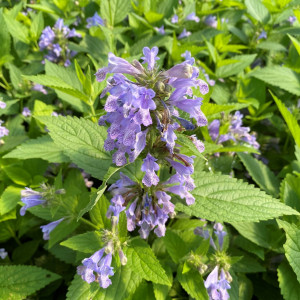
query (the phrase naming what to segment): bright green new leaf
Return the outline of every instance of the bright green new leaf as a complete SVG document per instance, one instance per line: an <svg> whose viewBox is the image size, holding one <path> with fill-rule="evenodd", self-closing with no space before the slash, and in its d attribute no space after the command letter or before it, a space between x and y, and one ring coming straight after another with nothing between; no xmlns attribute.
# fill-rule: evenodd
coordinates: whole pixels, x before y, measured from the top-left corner
<svg viewBox="0 0 300 300"><path fill-rule="evenodd" d="M249 14L255 19L262 23L266 24L269 20L270 19L270 15L268 9L263 5L261 0L245 0L245 4Z"/></svg>
<svg viewBox="0 0 300 300"><path fill-rule="evenodd" d="M0 197L0 215L3 215L7 213L16 207L21 198L21 192L22 188L11 185L7 187Z"/></svg>

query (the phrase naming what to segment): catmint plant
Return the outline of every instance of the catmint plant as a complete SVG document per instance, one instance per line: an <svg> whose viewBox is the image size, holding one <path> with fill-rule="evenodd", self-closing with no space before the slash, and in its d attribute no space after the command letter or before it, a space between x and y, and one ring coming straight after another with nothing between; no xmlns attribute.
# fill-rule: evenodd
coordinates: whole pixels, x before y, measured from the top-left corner
<svg viewBox="0 0 300 300"><path fill-rule="evenodd" d="M98 81L103 81L107 73L115 73L112 77L108 77L107 86L101 96L102 97L109 93L105 106L107 114L99 118L99 126L109 125L107 138L104 145L105 151L114 151L112 156L114 164L121 167L129 162L134 162L139 156L142 160L141 170L145 174L141 183L134 182L127 176L121 173L121 179L111 186L109 190L113 196L107 215L118 217L119 213L124 210L127 217L127 231L133 231L137 226L141 237L146 239L152 230L158 237L165 236L165 225L169 218L175 216L174 207L171 195L176 195L185 200L188 205L193 204L195 200L191 193L195 186L192 178L194 157L180 153L180 146L176 143L177 137L176 132L206 125L207 119L201 110L202 98L194 96L192 88L198 89L204 96L208 91L208 85L203 80L198 79L199 69L193 66L195 60L190 57L184 62L176 65L168 70L159 70L156 63L159 59L157 47L150 49L146 46L143 50L142 64L136 60L131 63L110 53L109 57L108 66L98 70L96 76ZM161 167L172 168L175 172L166 181L161 181L158 175ZM201 153L204 149L204 144L195 136L189 137ZM180 111L187 113L191 119L194 119L195 125L189 120L180 117ZM133 79L123 76L129 74Z"/></svg>

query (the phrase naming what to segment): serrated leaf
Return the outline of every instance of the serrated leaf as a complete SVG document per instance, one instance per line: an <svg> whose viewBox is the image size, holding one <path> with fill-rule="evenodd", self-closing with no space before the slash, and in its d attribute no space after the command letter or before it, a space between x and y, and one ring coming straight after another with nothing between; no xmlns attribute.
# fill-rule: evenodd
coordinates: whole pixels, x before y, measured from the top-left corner
<svg viewBox="0 0 300 300"><path fill-rule="evenodd" d="M64 153L79 167L85 170L86 172L99 179L103 179L103 178L111 164L111 155L103 149L104 142L107 133L105 129L90 121L81 118L73 117L65 117L59 116L57 117L37 117L38 120L45 124L50 131L50 135L55 143L56 144L64 149Z"/></svg>
<svg viewBox="0 0 300 300"><path fill-rule="evenodd" d="M94 232L87 232L82 234L76 235L60 243L60 245L64 246L73 250L80 251L80 252L92 254L97 251L102 247L103 243L102 241L100 232L92 231Z"/></svg>
<svg viewBox="0 0 300 300"><path fill-rule="evenodd" d="M16 207L18 202L20 201L21 196L20 192L21 193L22 188L11 185L12 186L8 186L2 194L0 200L0 214L3 215L7 213Z"/></svg>
<svg viewBox="0 0 300 300"><path fill-rule="evenodd" d="M22 144L4 156L4 158L15 158L22 159L39 158L55 163L70 162L69 158L65 155L62 148L53 142L53 141L49 135L45 135L36 139L26 141L24 144Z"/></svg>
<svg viewBox="0 0 300 300"><path fill-rule="evenodd" d="M245 153L239 153L238 155L241 160L254 181L264 190L271 195L277 197L279 193L279 185L280 185L279 181L272 171L264 164L260 161L254 158L250 155Z"/></svg>
<svg viewBox="0 0 300 300"><path fill-rule="evenodd" d="M298 215L299 213L258 189L240 180L224 175L215 174L204 172L195 172L195 188L192 193L196 199L195 204L188 206L177 202L176 209L189 215L207 219L213 221L235 222L244 221L256 221L269 219L284 215Z"/></svg>
<svg viewBox="0 0 300 300"><path fill-rule="evenodd" d="M197 300L208 300L209 298L206 289L204 285L203 279L199 272L193 269L188 272L184 273L182 273L182 265L180 265L177 272L177 278L180 283L186 292L192 297Z"/></svg>
<svg viewBox="0 0 300 300"><path fill-rule="evenodd" d="M102 1L101 4L101 16L106 19L109 23L112 26L119 23L127 16L131 9L131 4L130 0L112 0L108 1Z"/></svg>
<svg viewBox="0 0 300 300"><path fill-rule="evenodd" d="M32 266L0 266L0 299L13 300L20 300L24 299L36 291L42 288L51 282L56 280L60 278L60 276L49 271L38 267Z"/></svg>
<svg viewBox="0 0 300 300"><path fill-rule="evenodd" d="M255 19L262 23L266 24L270 18L270 15L268 9L263 5L261 0L245 0L245 4L247 8L249 14Z"/></svg>
<svg viewBox="0 0 300 300"><path fill-rule="evenodd" d="M272 92L270 92L272 96L278 107L278 108L282 115L294 139L294 140L298 147L300 147L300 128L297 120L286 107Z"/></svg>
<svg viewBox="0 0 300 300"><path fill-rule="evenodd" d="M300 284L297 280L297 278L294 272L287 262L283 261L279 266L277 270L279 285L282 294L284 299L287 300L300 300Z"/></svg>
<svg viewBox="0 0 300 300"><path fill-rule="evenodd" d="M147 243L139 238L136 238L131 241L127 250L126 251L126 255L128 260L127 263L128 266L141 277L149 281L170 286L171 284L167 276L165 271L160 264L158 260L155 256L152 250Z"/></svg>
<svg viewBox="0 0 300 300"><path fill-rule="evenodd" d="M274 86L279 87L289 92L298 96L300 96L300 88L299 84L300 78L299 74L298 74L292 70L286 67L280 66L269 66L271 67L258 68L248 74L269 84Z"/></svg>
<svg viewBox="0 0 300 300"><path fill-rule="evenodd" d="M187 254L188 250L188 249L186 245L179 235L173 231L169 229L168 228L165 235L163 238L164 243L169 254L175 263L177 263Z"/></svg>
<svg viewBox="0 0 300 300"><path fill-rule="evenodd" d="M286 234L286 241L284 245L283 246L285 250L285 255L291 266L297 277L299 283L300 281L300 230L295 224L291 224L287 222L281 220L277 220L277 224L278 223L280 228L283 228Z"/></svg>
<svg viewBox="0 0 300 300"><path fill-rule="evenodd" d="M106 217L106 214L110 203L103 194L100 198L90 211L89 213L92 221L95 225L99 226L99 228L110 228L111 223L110 219ZM91 194L91 198L93 197L97 197L97 192Z"/></svg>

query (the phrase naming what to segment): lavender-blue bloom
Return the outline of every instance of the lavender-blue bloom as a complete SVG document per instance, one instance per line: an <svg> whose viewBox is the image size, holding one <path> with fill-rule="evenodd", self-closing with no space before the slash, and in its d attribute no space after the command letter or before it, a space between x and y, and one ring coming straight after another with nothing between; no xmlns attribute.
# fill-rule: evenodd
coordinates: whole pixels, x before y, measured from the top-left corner
<svg viewBox="0 0 300 300"><path fill-rule="evenodd" d="M26 187L25 186L25 190L22 190L21 193L21 201L25 204L20 210L20 215L23 216L25 215L27 209L34 206L41 205L46 203L46 200L43 199L43 196L41 192L38 192Z"/></svg>
<svg viewBox="0 0 300 300"><path fill-rule="evenodd" d="M2 126L1 125L2 123L3 125L4 121L0 120L0 139L1 138L5 136L8 136L9 132L9 131L6 127Z"/></svg>
<svg viewBox="0 0 300 300"><path fill-rule="evenodd" d="M89 258L84 259L82 262L83 265L77 268L77 272L82 278L84 280L89 283L96 281L100 282L99 283L100 287L107 288L111 283L109 276L114 276L113 268L111 265L112 258L112 254L110 253L103 257L105 251L105 247L96 252Z"/></svg>
<svg viewBox="0 0 300 300"><path fill-rule="evenodd" d="M191 32L186 30L186 29L185 27L178 37L178 39L182 39L191 35Z"/></svg>
<svg viewBox="0 0 300 300"><path fill-rule="evenodd" d="M216 16L215 16L209 15L211 16L207 16L204 22L205 22L205 24L213 28L217 28L218 22Z"/></svg>
<svg viewBox="0 0 300 300"><path fill-rule="evenodd" d="M0 101L0 107L1 109L5 109L6 107L6 103L2 101Z"/></svg>
<svg viewBox="0 0 300 300"><path fill-rule="evenodd" d="M154 47L151 49L147 47L144 47L143 50L144 57L142 57L140 58L144 60L143 63L147 63L148 65L148 70L153 70L154 67L157 60L159 60L159 57L157 57L158 51L158 47Z"/></svg>
<svg viewBox="0 0 300 300"><path fill-rule="evenodd" d="M5 259L8 254L5 250L4 248L0 248L0 255L1 259Z"/></svg>
<svg viewBox="0 0 300 300"><path fill-rule="evenodd" d="M297 19L295 16L289 16L288 21L290 23L291 27Z"/></svg>
<svg viewBox="0 0 300 300"><path fill-rule="evenodd" d="M48 94L47 90L45 89L43 85L38 84L34 84L32 88L32 90L38 91L46 95L47 94Z"/></svg>
<svg viewBox="0 0 300 300"><path fill-rule="evenodd" d="M188 64L193 65L195 63L195 59L191 56L191 52L187 50L182 54L181 53L181 57L183 57L187 63L190 63Z"/></svg>
<svg viewBox="0 0 300 300"><path fill-rule="evenodd" d="M195 12L193 12L189 14L186 18L186 20L191 21L195 21L197 24L200 20L200 18L196 16Z"/></svg>
<svg viewBox="0 0 300 300"><path fill-rule="evenodd" d="M61 223L64 219L65 218L62 218L58 220L50 223L46 225L40 226L41 230L42 228L43 235L43 239L45 240L49 240L50 238L50 233L55 229L57 225Z"/></svg>
<svg viewBox="0 0 300 300"><path fill-rule="evenodd" d="M206 288L210 298L210 300L227 300L229 299L229 295L227 291L227 290L231 288L229 283L226 279L225 273L223 269L221 269L220 276L219 275L219 268L217 265L213 270L208 276L204 283L205 287Z"/></svg>
<svg viewBox="0 0 300 300"><path fill-rule="evenodd" d="M224 238L227 234L224 230L223 232L223 227L221 223L215 223L214 227L213 228L215 229L214 233L215 233L218 239L219 247L221 251L223 247Z"/></svg>
<svg viewBox="0 0 300 300"><path fill-rule="evenodd" d="M261 38L267 39L267 34L265 30L262 30L262 31L258 37L257 40L263 39Z"/></svg>
<svg viewBox="0 0 300 300"><path fill-rule="evenodd" d="M159 27L154 27L156 31L157 29L157 32L161 34L162 35L166 34L165 33L164 25L162 25L162 26L158 28Z"/></svg>
<svg viewBox="0 0 300 300"><path fill-rule="evenodd" d="M86 19L87 23L86 28L90 28L94 26L98 26L99 25L104 26L104 22L102 18L99 16L97 12L95 12L95 14L93 16Z"/></svg>
<svg viewBox="0 0 300 300"><path fill-rule="evenodd" d="M108 209L106 215L107 218L111 218L112 215L116 216L118 218L120 213L127 208L123 206L125 202L122 196L123 195L115 195L111 200L111 204Z"/></svg>
<svg viewBox="0 0 300 300"><path fill-rule="evenodd" d="M178 23L178 17L175 13L175 15L173 15L171 19L171 23L176 24L174 23Z"/></svg>
<svg viewBox="0 0 300 300"><path fill-rule="evenodd" d="M31 116L31 112L29 108L28 107L24 107L22 113L22 115L25 117L27 117Z"/></svg>
<svg viewBox="0 0 300 300"><path fill-rule="evenodd" d="M145 185L149 187L153 185L157 185L159 181L159 178L155 172L159 170L159 165L156 163L157 159L155 159L149 152L146 157L143 161L143 163L141 169L142 171L146 173L142 181Z"/></svg>

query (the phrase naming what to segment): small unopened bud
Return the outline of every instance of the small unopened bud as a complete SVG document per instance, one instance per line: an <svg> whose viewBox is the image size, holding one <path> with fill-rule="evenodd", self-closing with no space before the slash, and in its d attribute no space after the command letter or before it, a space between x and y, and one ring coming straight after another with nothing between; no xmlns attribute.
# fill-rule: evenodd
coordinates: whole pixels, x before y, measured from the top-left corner
<svg viewBox="0 0 300 300"><path fill-rule="evenodd" d="M118 221L118 217L116 216L112 216L111 220L112 222L112 228L115 229L117 228Z"/></svg>
<svg viewBox="0 0 300 300"><path fill-rule="evenodd" d="M119 253L119 255L120 261L122 265L126 265L127 263L127 258L122 250L120 248Z"/></svg>
<svg viewBox="0 0 300 300"><path fill-rule="evenodd" d="M105 252L108 254L113 252L114 248L113 246L113 242L111 241L109 241L105 248Z"/></svg>
<svg viewBox="0 0 300 300"><path fill-rule="evenodd" d="M204 264L200 264L199 268L198 266L198 272L199 270L200 274L204 274L208 267L206 267L208 266Z"/></svg>
<svg viewBox="0 0 300 300"><path fill-rule="evenodd" d="M144 68L140 62L136 60L135 59L132 63L133 66L137 69L143 73L144 73L145 69L144 71Z"/></svg>
<svg viewBox="0 0 300 300"><path fill-rule="evenodd" d="M60 190L56 190L55 193L58 194L65 194L65 192L66 194L65 189L58 189Z"/></svg>
<svg viewBox="0 0 300 300"><path fill-rule="evenodd" d="M176 217L176 212L171 212L169 216L170 216L171 220L172 219Z"/></svg>
<svg viewBox="0 0 300 300"><path fill-rule="evenodd" d="M189 64L185 62L182 63L177 65L176 65L170 69L164 72L168 77L185 78L191 78L192 75L194 70L193 71L193 67Z"/></svg>
<svg viewBox="0 0 300 300"><path fill-rule="evenodd" d="M166 92L165 91L165 84L163 82L159 81L157 83L156 81L155 88L155 89L162 93Z"/></svg>
<svg viewBox="0 0 300 300"><path fill-rule="evenodd" d="M233 278L232 280L232 277L228 271L225 271L225 277L226 279L229 283L232 282Z"/></svg>

